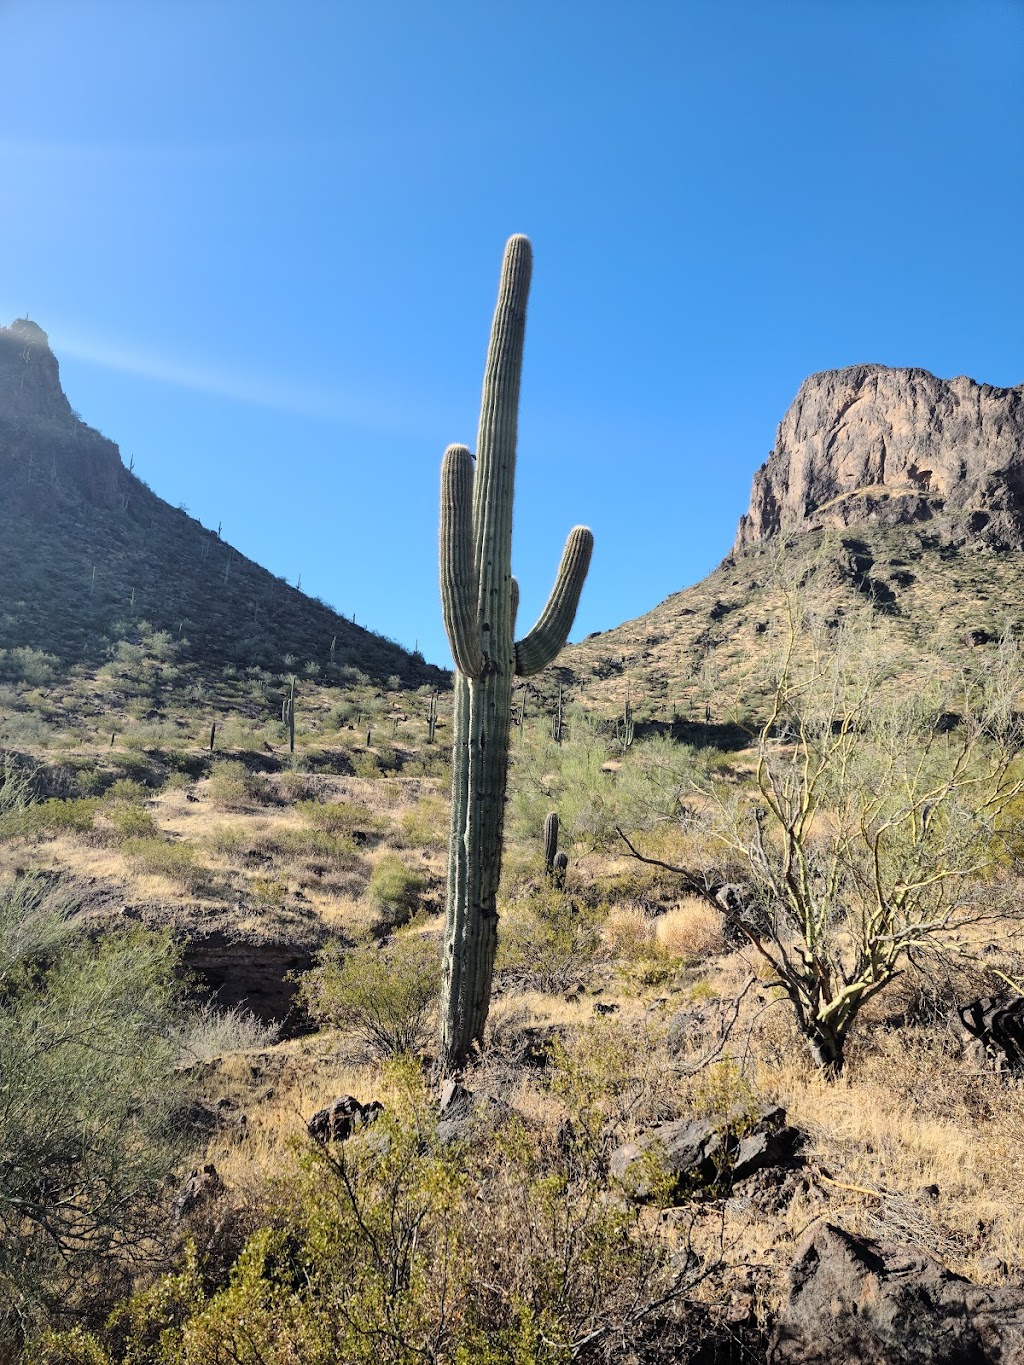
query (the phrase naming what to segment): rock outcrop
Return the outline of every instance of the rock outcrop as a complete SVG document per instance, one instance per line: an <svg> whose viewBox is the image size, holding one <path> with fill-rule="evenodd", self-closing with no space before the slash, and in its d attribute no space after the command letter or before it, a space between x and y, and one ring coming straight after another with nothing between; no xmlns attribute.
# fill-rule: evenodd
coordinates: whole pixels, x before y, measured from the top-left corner
<svg viewBox="0 0 1024 1365"><path fill-rule="evenodd" d="M944 534L955 540L976 535L1001 548L1024 549L1024 386L998 389L963 376L944 381L926 371L867 364L812 375L803 384L779 426L774 449L754 478L749 512L741 518L734 555L780 534L869 523L901 524L939 520Z"/></svg>
<svg viewBox="0 0 1024 1365"><path fill-rule="evenodd" d="M1024 1290L1014 1286L978 1286L953 1273L925 1253L904 1244L870 1240L826 1223L807 1236L791 1269L789 1294L778 1319L768 1361L775 1365L1024 1365Z"/></svg>

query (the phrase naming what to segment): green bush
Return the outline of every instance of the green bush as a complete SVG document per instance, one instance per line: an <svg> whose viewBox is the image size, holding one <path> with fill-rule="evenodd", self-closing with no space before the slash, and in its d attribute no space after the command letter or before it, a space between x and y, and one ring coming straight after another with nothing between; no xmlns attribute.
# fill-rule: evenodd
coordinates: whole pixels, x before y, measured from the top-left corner
<svg viewBox="0 0 1024 1365"><path fill-rule="evenodd" d="M31 686L41 686L53 681L58 676L61 667L60 661L56 656L28 647L18 647L8 650L0 650L0 676L25 683Z"/></svg>
<svg viewBox="0 0 1024 1365"><path fill-rule="evenodd" d="M595 1365L630 1358L684 1361L696 1358L701 1310L689 1306L709 1269L677 1230L669 1236L608 1184L602 1114L580 1097L575 1078L561 1088L567 1122L538 1130L512 1118L480 1140L438 1141L436 1105L416 1065L388 1066L382 1079L385 1111L365 1133L301 1157L291 1205L274 1226L257 1231L238 1258L226 1286L210 1286L196 1252L188 1252L179 1270L140 1292L117 1316L112 1353L95 1337L54 1338L32 1365L211 1365L286 1365L343 1362L347 1365L566 1365L575 1359Z"/></svg>
<svg viewBox="0 0 1024 1365"><path fill-rule="evenodd" d="M435 849L444 847L447 843L449 833L450 815L449 803L440 796L427 796L418 801L415 806L403 812L400 820L403 836L407 843L416 848Z"/></svg>
<svg viewBox="0 0 1024 1365"><path fill-rule="evenodd" d="M10 810L0 816L0 838L17 837L40 839L67 833L81 833L92 829L95 815L100 805L99 799L94 798L54 799L29 805L21 809Z"/></svg>
<svg viewBox="0 0 1024 1365"><path fill-rule="evenodd" d="M151 814L140 806L133 804L122 804L118 803L106 812L106 817L118 838L124 839L159 838L159 833L157 826Z"/></svg>
<svg viewBox="0 0 1024 1365"><path fill-rule="evenodd" d="M273 797L265 775L250 772L240 761L226 760L217 763L212 770L207 786L210 797L217 807L228 810L245 810L256 804L267 804Z"/></svg>
<svg viewBox="0 0 1024 1365"><path fill-rule="evenodd" d="M575 906L560 892L546 888L507 904L502 911L496 965L499 980L505 985L560 994L574 985L585 983L592 969L601 938L596 921L588 908Z"/></svg>
<svg viewBox="0 0 1024 1365"><path fill-rule="evenodd" d="M383 821L366 806L358 803L324 803L313 801L300 801L296 807L298 813L312 828L338 834L361 835L378 832L383 827Z"/></svg>
<svg viewBox="0 0 1024 1365"><path fill-rule="evenodd" d="M428 1022L440 991L440 957L437 945L417 935L395 939L386 949L362 948L342 953L331 949L323 955L318 966L303 979L302 993L306 1008L315 1019L354 1034L371 1054L384 1057L415 1051L425 1043L428 1035Z"/></svg>
<svg viewBox="0 0 1024 1365"><path fill-rule="evenodd" d="M193 895L208 887L211 875L209 870L199 862L195 848L186 842L170 842L159 837L136 837L126 839L121 848L130 865L138 874L162 876L178 884Z"/></svg>
<svg viewBox="0 0 1024 1365"><path fill-rule="evenodd" d="M75 931L58 883L31 873L0 885L0 1074L3 1078L3 1103L0 1107L0 1359L13 1360L25 1332L91 1309L121 1287L123 1271L153 1258L160 1250L158 1210L165 1178L181 1149L178 1133L186 1082L177 1066L179 1050L169 1037L180 1011L175 954L167 938L142 932L108 932L97 945Z"/></svg>
<svg viewBox="0 0 1024 1365"><path fill-rule="evenodd" d="M424 879L405 865L400 858L394 855L386 855L374 866L368 886L368 894L371 904L378 914L378 927L383 930L395 928L407 923L416 914L424 887Z"/></svg>

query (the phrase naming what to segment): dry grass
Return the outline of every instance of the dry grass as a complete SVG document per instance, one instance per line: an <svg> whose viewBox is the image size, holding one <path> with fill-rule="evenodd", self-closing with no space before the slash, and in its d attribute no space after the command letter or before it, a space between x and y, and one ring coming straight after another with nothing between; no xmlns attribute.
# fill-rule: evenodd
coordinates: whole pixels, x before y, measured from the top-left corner
<svg viewBox="0 0 1024 1365"><path fill-rule="evenodd" d="M694 963L724 952L726 947L723 918L720 912L706 901L693 897L687 897L655 921L654 935L657 943L666 956Z"/></svg>

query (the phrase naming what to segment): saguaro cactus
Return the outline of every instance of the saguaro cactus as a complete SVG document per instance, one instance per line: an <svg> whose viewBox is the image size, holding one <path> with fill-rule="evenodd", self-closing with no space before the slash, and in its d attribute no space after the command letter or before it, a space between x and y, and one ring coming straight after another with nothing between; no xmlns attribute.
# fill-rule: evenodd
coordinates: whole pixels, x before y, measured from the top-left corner
<svg viewBox="0 0 1024 1365"><path fill-rule="evenodd" d="M559 825L559 819L557 811L550 811L546 817L543 831L545 872L549 880L551 878L558 849Z"/></svg>
<svg viewBox="0 0 1024 1365"><path fill-rule="evenodd" d="M514 235L506 246L484 377L476 461L464 445L449 446L443 459L441 488L440 577L444 620L456 667L454 722L452 810L441 1008L440 1067L445 1072L461 1064L474 1044L482 1042L488 1011L497 932L496 897L500 873L513 679L539 672L556 658L572 625L592 551L593 534L583 526L570 531L553 590L536 624L521 641L513 638L519 591L511 572L511 537L518 408L526 309L533 255L527 238Z"/></svg>

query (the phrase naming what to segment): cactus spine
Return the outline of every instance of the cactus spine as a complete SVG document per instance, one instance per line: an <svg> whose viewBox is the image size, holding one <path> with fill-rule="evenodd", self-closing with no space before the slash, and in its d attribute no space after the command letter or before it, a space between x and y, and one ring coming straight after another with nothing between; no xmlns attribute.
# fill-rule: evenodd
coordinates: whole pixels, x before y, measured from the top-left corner
<svg viewBox="0 0 1024 1365"><path fill-rule="evenodd" d="M441 485L440 577L444 621L456 666L454 718L452 812L441 1006L439 1067L443 1073L459 1066L482 1039L488 1013L498 920L496 900L500 872L513 679L538 672L555 659L572 625L592 551L593 537L588 528L576 527L570 532L552 593L537 623L520 642L513 639L519 589L511 573L511 535L518 406L525 321L532 257L528 239L514 235L506 246L484 377L476 461L465 446L449 446L443 459Z"/></svg>

